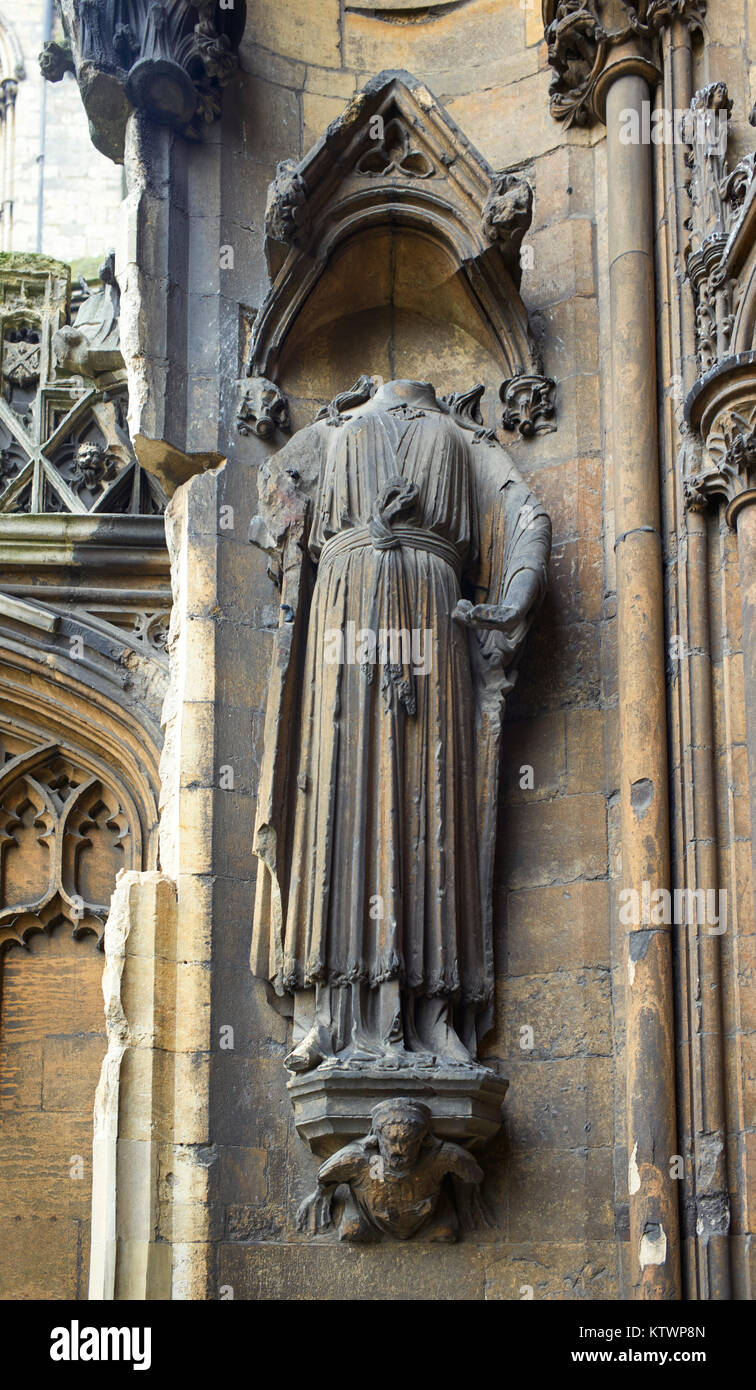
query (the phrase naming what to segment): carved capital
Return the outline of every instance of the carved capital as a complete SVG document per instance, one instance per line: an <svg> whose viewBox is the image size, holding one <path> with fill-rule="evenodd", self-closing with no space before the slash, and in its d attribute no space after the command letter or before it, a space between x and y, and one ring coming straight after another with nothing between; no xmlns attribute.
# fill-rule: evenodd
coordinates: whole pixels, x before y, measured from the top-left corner
<svg viewBox="0 0 756 1390"><path fill-rule="evenodd" d="M288 404L285 396L273 382L262 376L255 376L244 380L240 383L241 395L236 418L237 431L245 437L253 433L264 439L272 439L277 430L285 434L290 433L290 425Z"/></svg>
<svg viewBox="0 0 756 1390"><path fill-rule="evenodd" d="M502 425L506 430L516 431L525 437L556 430L554 397L556 384L553 379L533 374L522 374L502 382L499 393L504 407Z"/></svg>
<svg viewBox="0 0 756 1390"><path fill-rule="evenodd" d="M701 31L706 11L706 0L648 0L646 13L648 26L654 31L658 31L675 22L682 22L695 31Z"/></svg>
<svg viewBox="0 0 756 1390"><path fill-rule="evenodd" d="M66 37L64 42L48 41L39 59L44 78L56 83L69 71L75 74L90 122L91 136L97 148L114 160L122 159L125 125L131 110L140 110L157 123L175 127L195 139L203 121L212 121L220 112L220 89L233 72L246 17L245 0L228 9L212 0L164 0L160 3L137 0L59 0Z"/></svg>
<svg viewBox="0 0 756 1390"><path fill-rule="evenodd" d="M756 500L756 402L744 411L726 408L715 418L707 438L707 450L711 464L685 481L685 503L690 509L699 510L712 499L723 500L727 503L725 516L728 524L734 527L738 513L745 506Z"/></svg>
<svg viewBox="0 0 756 1390"><path fill-rule="evenodd" d="M550 89L550 106L553 117L568 124L585 125L603 117L607 85L616 77L627 72L638 72L653 83L658 75L657 35L662 28L677 20L700 30L705 9L705 0L543 0L544 31L549 62L554 71Z"/></svg>

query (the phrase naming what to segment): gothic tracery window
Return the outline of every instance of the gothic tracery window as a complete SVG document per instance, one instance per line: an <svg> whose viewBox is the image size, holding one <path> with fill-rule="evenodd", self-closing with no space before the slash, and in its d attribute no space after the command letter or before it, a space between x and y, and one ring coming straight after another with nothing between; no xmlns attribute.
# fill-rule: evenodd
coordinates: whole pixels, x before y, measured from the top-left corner
<svg viewBox="0 0 756 1390"><path fill-rule="evenodd" d="M0 772L0 949L10 943L24 944L29 933L68 923L75 938L91 932L101 941L118 870L140 866L141 840L136 812L125 789L116 789L111 777L93 764L89 766L53 741L19 753L5 751L5 763Z"/></svg>

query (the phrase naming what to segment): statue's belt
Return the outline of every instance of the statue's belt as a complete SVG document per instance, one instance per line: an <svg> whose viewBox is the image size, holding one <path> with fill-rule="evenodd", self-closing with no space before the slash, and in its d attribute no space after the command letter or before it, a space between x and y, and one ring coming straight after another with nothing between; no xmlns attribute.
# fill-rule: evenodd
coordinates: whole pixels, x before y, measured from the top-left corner
<svg viewBox="0 0 756 1390"><path fill-rule="evenodd" d="M390 538L385 535L377 537L369 525L346 529L327 539L321 551L319 562L321 568L341 554L369 547L379 552L400 547L405 547L437 555L451 567L459 579L461 572L461 558L455 546L436 533L413 526L397 525L390 528Z"/></svg>

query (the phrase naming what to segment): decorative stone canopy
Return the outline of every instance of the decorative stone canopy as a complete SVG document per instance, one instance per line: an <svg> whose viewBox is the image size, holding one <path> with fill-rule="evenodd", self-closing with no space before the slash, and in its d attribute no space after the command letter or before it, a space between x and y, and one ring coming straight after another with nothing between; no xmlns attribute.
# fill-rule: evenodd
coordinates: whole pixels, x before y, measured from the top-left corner
<svg viewBox="0 0 756 1390"><path fill-rule="evenodd" d="M659 31L673 20L683 20L693 28L701 29L706 0L542 0L542 11L549 63L555 71L550 88L551 116L568 124L587 125L595 119L603 120L607 87L620 68L625 73L635 72L655 84L659 71L656 53L656 37Z"/></svg>
<svg viewBox="0 0 756 1390"><path fill-rule="evenodd" d="M751 151L730 171L726 160L729 113L732 105L724 83L713 83L696 94L692 102L691 177L690 251L688 269L695 298L699 378L686 399L685 416L688 426L700 436L705 448L705 463L683 479L687 506L699 510L711 499L725 499L727 522L734 526L744 504L756 499L756 215L754 172L756 157ZM713 128L712 119L719 117L719 127Z"/></svg>
<svg viewBox="0 0 756 1390"><path fill-rule="evenodd" d="M104 154L119 163L123 157L126 121L132 110L140 110L160 124L168 124L195 139L203 122L215 120L220 110L220 89L236 67L236 54L246 21L246 1L238 0L230 9L210 0L190 4L183 0L163 0L159 5L148 0L58 0L67 39L47 42L39 59L44 78L59 82L67 71L75 75L88 116L93 144Z"/></svg>
<svg viewBox="0 0 756 1390"><path fill-rule="evenodd" d="M699 431L706 445L707 459L705 466L684 480L686 504L692 509L701 509L712 499L724 499L727 504L725 515L728 523L734 528L739 511L747 504L756 500L756 350L728 357L697 383L686 400L686 417L689 424Z"/></svg>
<svg viewBox="0 0 756 1390"><path fill-rule="evenodd" d="M384 226L417 230L443 248L459 271L489 324L507 370L501 396L506 402L505 428L518 429L526 437L553 424L553 382L545 377L520 294L520 247L532 217L532 192L526 180L510 172L494 173L423 84L405 71L382 71L357 94L300 163L281 161L268 195L264 243L272 286L254 322L238 421L241 432L269 433L269 414L259 414L259 400L269 400L284 344L297 318L337 249L347 240ZM283 417L280 401L276 408L278 425ZM525 399L517 384L526 381Z"/></svg>

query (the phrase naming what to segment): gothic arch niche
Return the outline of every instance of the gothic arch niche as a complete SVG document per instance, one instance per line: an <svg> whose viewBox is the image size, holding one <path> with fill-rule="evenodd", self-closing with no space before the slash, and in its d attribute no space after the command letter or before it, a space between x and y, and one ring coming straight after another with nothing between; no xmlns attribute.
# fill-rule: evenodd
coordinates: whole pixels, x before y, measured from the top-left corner
<svg viewBox="0 0 756 1390"><path fill-rule="evenodd" d="M4 651L0 665L0 1133L2 1137L0 1171L0 1299L86 1297L91 1193L94 1095L106 1046L100 945L118 870L154 867L155 798L132 775L127 735L118 767L115 755L117 720L126 725L128 719L91 690L90 735L82 712L63 681L47 691L26 662L26 706L20 705L12 654ZM143 730L143 760L149 776L149 738ZM110 735L96 723L110 713Z"/></svg>
<svg viewBox="0 0 756 1390"><path fill-rule="evenodd" d="M337 250L300 314L283 350L278 375L282 387L294 401L304 399L322 404L350 382L356 360L374 375L424 378L431 376L437 389L445 394L458 389L460 381L481 381L498 388L503 366L497 341L448 251L430 238L410 229L377 228L349 240Z"/></svg>
<svg viewBox="0 0 756 1390"><path fill-rule="evenodd" d="M531 220L532 192L525 180L511 173L495 173L426 89L407 72L381 72L352 101L300 164L284 160L269 191L265 246L272 287L253 325L247 368L248 376L275 382L293 397L295 424L305 423L313 401L322 402L352 384L357 362L365 373L433 379L439 389L458 390L479 380L495 391L518 380L546 382L519 291L521 243Z"/></svg>

